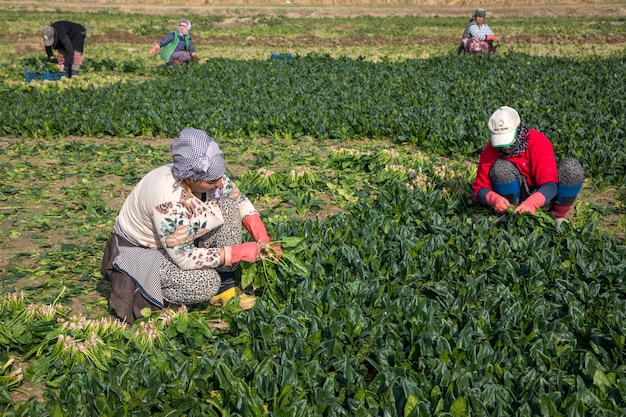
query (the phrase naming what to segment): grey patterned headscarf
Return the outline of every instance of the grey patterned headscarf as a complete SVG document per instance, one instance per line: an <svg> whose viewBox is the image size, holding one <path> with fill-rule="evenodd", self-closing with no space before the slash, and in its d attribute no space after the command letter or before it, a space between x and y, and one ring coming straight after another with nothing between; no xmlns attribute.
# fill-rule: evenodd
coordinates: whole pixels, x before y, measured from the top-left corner
<svg viewBox="0 0 626 417"><path fill-rule="evenodd" d="M482 9L477 9L472 16L472 20L475 20L476 17L481 17L486 18L486 10Z"/></svg>
<svg viewBox="0 0 626 417"><path fill-rule="evenodd" d="M225 173L225 163L223 155L216 141L205 132L201 130L193 128L186 128L180 132L178 136L171 144L171 148L174 161L172 169L172 173L177 182L173 185L176 189L183 180L188 178L194 180L215 181L222 177Z"/></svg>

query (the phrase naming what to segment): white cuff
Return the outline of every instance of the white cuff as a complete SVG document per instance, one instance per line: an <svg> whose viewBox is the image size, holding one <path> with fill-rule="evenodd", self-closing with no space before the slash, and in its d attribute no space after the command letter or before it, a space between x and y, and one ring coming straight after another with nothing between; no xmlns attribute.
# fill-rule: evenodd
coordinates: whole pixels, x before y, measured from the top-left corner
<svg viewBox="0 0 626 417"><path fill-rule="evenodd" d="M232 246L227 246L223 248L224 250L224 266L228 266L228 267L232 266Z"/></svg>

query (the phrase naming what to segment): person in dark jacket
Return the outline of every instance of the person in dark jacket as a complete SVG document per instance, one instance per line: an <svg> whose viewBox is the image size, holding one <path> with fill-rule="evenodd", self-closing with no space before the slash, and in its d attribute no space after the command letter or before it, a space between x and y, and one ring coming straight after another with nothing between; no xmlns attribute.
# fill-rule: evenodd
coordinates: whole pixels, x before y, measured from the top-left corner
<svg viewBox="0 0 626 417"><path fill-rule="evenodd" d="M54 60L53 48L58 50L58 57L59 71L66 72L68 77L79 74L83 59L84 44L86 36L86 28L80 24L68 21L58 21L43 27L42 32L46 52L49 60Z"/></svg>

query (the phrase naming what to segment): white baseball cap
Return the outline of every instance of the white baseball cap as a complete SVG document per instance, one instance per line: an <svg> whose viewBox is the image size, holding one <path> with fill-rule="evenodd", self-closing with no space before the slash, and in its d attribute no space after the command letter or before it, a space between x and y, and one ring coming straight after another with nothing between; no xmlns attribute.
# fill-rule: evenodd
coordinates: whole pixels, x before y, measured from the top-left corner
<svg viewBox="0 0 626 417"><path fill-rule="evenodd" d="M491 132L491 143L494 148L511 146L515 141L518 127L521 121L518 112L513 108L506 106L502 106L494 112L489 120L488 125Z"/></svg>

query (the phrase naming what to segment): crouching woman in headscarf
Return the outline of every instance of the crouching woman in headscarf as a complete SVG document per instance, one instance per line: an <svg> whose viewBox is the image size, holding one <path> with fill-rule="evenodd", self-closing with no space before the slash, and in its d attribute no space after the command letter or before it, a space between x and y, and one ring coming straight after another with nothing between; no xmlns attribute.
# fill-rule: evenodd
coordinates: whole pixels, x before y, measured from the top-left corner
<svg viewBox="0 0 626 417"><path fill-rule="evenodd" d="M497 50L500 37L496 36L489 26L485 21L486 15L486 11L483 9L477 9L473 14L464 32L458 49L458 53L495 53Z"/></svg>
<svg viewBox="0 0 626 417"><path fill-rule="evenodd" d="M188 128L183 130L171 144L173 163L162 166L148 173L133 189L116 218L113 235L107 243L102 264L102 275L111 282L110 306L122 320L132 323L141 316L141 310L147 307L153 310L162 309L166 304L185 305L206 302L222 306L238 293L241 307L245 309L254 307L255 299L236 289L237 281L236 270L239 262L254 262L260 260L260 246L271 241L255 207L226 174L224 157L217 143L202 130ZM243 225L256 241L243 243Z"/></svg>
<svg viewBox="0 0 626 417"><path fill-rule="evenodd" d="M185 19L179 19L178 29L171 32L160 41L154 45L149 51L149 55L152 55L161 48L160 56L167 67L173 65L178 66L184 63L189 63L193 59L197 58L197 54L191 37L189 33L191 29L191 24L189 20Z"/></svg>
<svg viewBox="0 0 626 417"><path fill-rule="evenodd" d="M578 160L572 157L565 158L557 163L552 143L542 132L528 127L522 122L517 111L509 106L502 106L493 113L489 120L490 140L481 153L477 169L477 175L472 185L476 200L481 204L492 207L497 214L504 214L511 206L515 206L514 213L534 213L540 208L551 211L556 220L557 231L566 219L582 187L585 175L584 169Z"/></svg>

